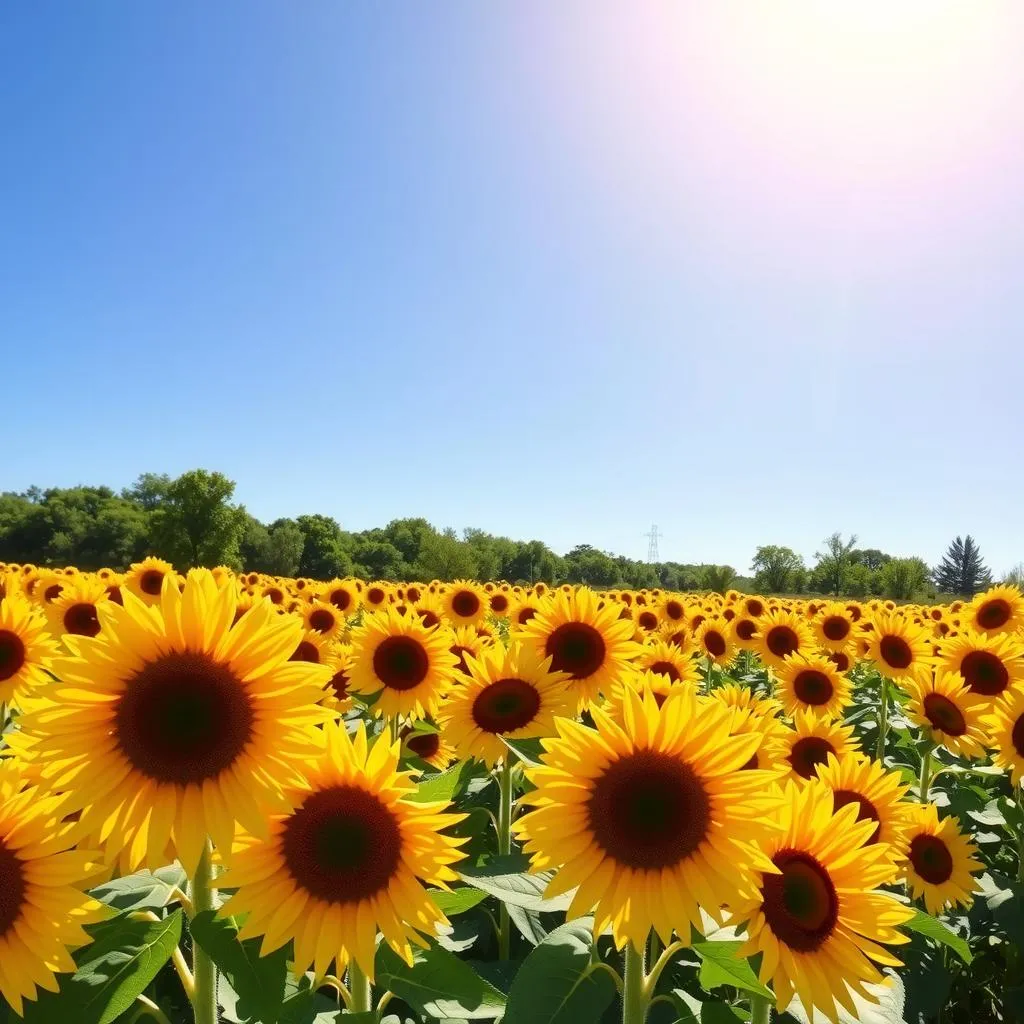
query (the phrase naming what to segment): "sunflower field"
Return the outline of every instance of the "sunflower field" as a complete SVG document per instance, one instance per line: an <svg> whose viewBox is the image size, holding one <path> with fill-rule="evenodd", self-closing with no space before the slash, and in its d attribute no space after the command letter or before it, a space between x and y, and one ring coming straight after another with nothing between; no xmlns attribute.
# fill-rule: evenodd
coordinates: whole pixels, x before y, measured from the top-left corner
<svg viewBox="0 0 1024 1024"><path fill-rule="evenodd" d="M1024 596L1004 586L943 606L563 587L290 579L173 566L151 557L122 573L0 564L0 1013L35 1024L332 1024L427 1024L483 1020L517 1024L792 1022L978 1022L1024 1020Z"/></svg>

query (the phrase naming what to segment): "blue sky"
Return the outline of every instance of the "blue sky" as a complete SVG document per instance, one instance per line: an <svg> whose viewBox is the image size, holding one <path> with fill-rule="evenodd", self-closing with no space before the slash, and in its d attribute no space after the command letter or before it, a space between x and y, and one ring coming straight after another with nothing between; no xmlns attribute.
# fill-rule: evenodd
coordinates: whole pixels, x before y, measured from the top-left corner
<svg viewBox="0 0 1024 1024"><path fill-rule="evenodd" d="M404 515L546 541L561 552L579 541L642 558L650 523L660 525L662 558L728 562L745 571L757 543L788 543L809 558L830 531L858 532L862 544L935 561L954 534L972 532L997 573L1024 559L1024 353L1024 67L1017 57L1024 7L1004 3L740 2L630 5L580 2L386 4L231 2L37 4L0 5L0 330L7 429L0 490L86 482L125 486L141 472L218 468L238 481L237 497L261 519L321 511L358 530Z"/></svg>

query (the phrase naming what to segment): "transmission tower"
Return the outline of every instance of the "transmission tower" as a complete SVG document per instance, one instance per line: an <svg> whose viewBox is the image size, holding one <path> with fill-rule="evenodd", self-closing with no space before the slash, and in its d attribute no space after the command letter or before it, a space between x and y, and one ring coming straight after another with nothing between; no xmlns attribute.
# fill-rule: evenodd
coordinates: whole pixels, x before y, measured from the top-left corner
<svg viewBox="0 0 1024 1024"><path fill-rule="evenodd" d="M658 541L660 536L658 526L656 524L651 527L650 532L643 534L649 541L647 559L648 563L655 563L659 561Z"/></svg>

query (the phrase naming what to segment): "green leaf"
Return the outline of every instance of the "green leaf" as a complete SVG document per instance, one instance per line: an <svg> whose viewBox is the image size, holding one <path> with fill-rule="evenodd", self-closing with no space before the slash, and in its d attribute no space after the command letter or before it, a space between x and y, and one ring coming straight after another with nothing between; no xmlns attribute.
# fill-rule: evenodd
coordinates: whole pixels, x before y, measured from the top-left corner
<svg viewBox="0 0 1024 1024"><path fill-rule="evenodd" d="M515 854L494 858L482 867L464 867L460 876L467 884L480 889L506 903L537 911L563 912L569 908L573 891L551 899L545 899L543 894L552 876L553 872L527 873L528 859L521 855Z"/></svg>
<svg viewBox="0 0 1024 1024"><path fill-rule="evenodd" d="M540 756L543 751L542 740L538 738L512 739L501 737L503 744L518 756L518 759L528 766L536 766L541 764Z"/></svg>
<svg viewBox="0 0 1024 1024"><path fill-rule="evenodd" d="M451 802L456 793L467 785L480 769L474 761L464 761L445 771L424 777L408 799L417 802L436 802L440 801Z"/></svg>
<svg viewBox="0 0 1024 1024"><path fill-rule="evenodd" d="M511 921L532 946L538 945L548 934L537 911L528 910L515 904L510 903L505 905Z"/></svg>
<svg viewBox="0 0 1024 1024"><path fill-rule="evenodd" d="M241 1019L257 1020L264 1024L278 1024L284 997L288 950L286 945L264 957L260 956L260 940L239 941L238 929L233 920L217 918L214 911L203 911L190 922L190 931L194 941L205 951L228 980L238 999L237 1012Z"/></svg>
<svg viewBox="0 0 1024 1024"><path fill-rule="evenodd" d="M172 893L175 888L183 888L186 883L186 874L177 864L159 869L155 872L143 871L109 881L92 889L90 894L98 900L120 911L157 910L172 902Z"/></svg>
<svg viewBox="0 0 1024 1024"><path fill-rule="evenodd" d="M479 889L471 887L453 889L448 892L441 890L428 890L428 894L433 901L444 914L449 917L466 912L487 898L487 894Z"/></svg>
<svg viewBox="0 0 1024 1024"><path fill-rule="evenodd" d="M743 945L743 941L706 941L693 944L692 949L702 960L699 976L699 981L703 988L709 990L721 985L729 985L766 998L774 999L772 992L759 982L748 960L737 956L737 952Z"/></svg>
<svg viewBox="0 0 1024 1024"><path fill-rule="evenodd" d="M749 1016L745 1016L739 1009L719 1000L706 1001L701 1005L700 1018L701 1024L736 1024L741 1021L749 1020Z"/></svg>
<svg viewBox="0 0 1024 1024"><path fill-rule="evenodd" d="M987 826L1006 826L1006 821L1001 809L997 800L990 800L981 811L968 810L967 813L974 821Z"/></svg>
<svg viewBox="0 0 1024 1024"><path fill-rule="evenodd" d="M378 946L375 963L376 982L379 987L392 991L395 995L425 1015L438 1018L489 1019L501 1016L505 1008L505 996L499 990L476 974L472 968L453 954L432 943L427 950L416 950L414 964L411 968L391 948L385 941Z"/></svg>
<svg viewBox="0 0 1024 1024"><path fill-rule="evenodd" d="M40 992L38 1001L24 1003L24 1021L28 1024L52 1024L57 1021L79 1024L109 1024L126 1011L153 980L170 958L182 935L182 911L178 910L159 922L137 921L123 915L89 928L95 940L75 953L77 968L75 974L59 976L60 989L58 993Z"/></svg>
<svg viewBox="0 0 1024 1024"><path fill-rule="evenodd" d="M969 964L973 958L968 944L966 940L954 932L943 922L917 908L914 917L904 925L907 929L917 932L938 943L947 946L955 952L965 964Z"/></svg>
<svg viewBox="0 0 1024 1024"><path fill-rule="evenodd" d="M511 986L503 1024L576 1024L581 1021L596 1021L616 996L616 988L607 970L594 970L592 962L592 919L585 918L566 923L552 931L524 960Z"/></svg>

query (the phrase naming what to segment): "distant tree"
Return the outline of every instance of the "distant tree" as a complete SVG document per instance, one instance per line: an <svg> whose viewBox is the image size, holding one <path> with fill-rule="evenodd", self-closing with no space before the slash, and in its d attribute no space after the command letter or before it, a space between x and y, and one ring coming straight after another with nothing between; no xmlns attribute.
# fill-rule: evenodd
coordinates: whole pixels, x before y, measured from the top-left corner
<svg viewBox="0 0 1024 1024"><path fill-rule="evenodd" d="M855 563L861 564L865 566L870 570L874 571L879 569L885 564L891 560L891 556L877 549L854 549L851 553L851 560Z"/></svg>
<svg viewBox="0 0 1024 1024"><path fill-rule="evenodd" d="M814 578L819 581L824 591L837 596L842 593L846 575L853 561L851 556L857 539L856 535L851 534L848 540L844 542L840 533L835 532L824 540L824 551L816 553L817 563L813 571Z"/></svg>
<svg viewBox="0 0 1024 1024"><path fill-rule="evenodd" d="M909 600L926 586L929 578L929 567L923 560L917 557L893 558L884 564L878 572L883 594L888 597L897 600Z"/></svg>
<svg viewBox="0 0 1024 1024"><path fill-rule="evenodd" d="M452 530L426 537L420 550L418 562L413 569L414 578L424 581L430 581L434 579L445 581L474 578L476 570L472 549L455 535Z"/></svg>
<svg viewBox="0 0 1024 1024"><path fill-rule="evenodd" d="M122 497L138 505L148 511L152 511L160 507L166 499L172 484L172 479L168 474L145 473L140 475L134 484L122 492Z"/></svg>
<svg viewBox="0 0 1024 1024"><path fill-rule="evenodd" d="M299 572L301 576L323 580L353 575L353 559L343 544L343 533L337 521L330 517L319 514L297 516L296 523L304 538L303 550L300 559Z"/></svg>
<svg viewBox="0 0 1024 1024"><path fill-rule="evenodd" d="M240 547L247 520L245 510L230 502L235 490L235 483L221 473L199 469L185 472L171 483L162 501L152 514L151 542L154 550L181 569L199 566L240 565Z"/></svg>
<svg viewBox="0 0 1024 1024"><path fill-rule="evenodd" d="M526 542L514 542L515 548L502 570L502 577L513 582L521 581L531 583L542 581L551 584L565 577L565 561L538 539Z"/></svg>
<svg viewBox="0 0 1024 1024"><path fill-rule="evenodd" d="M732 566L724 565L707 565L702 567L701 584L704 589L724 595L729 590L736 578L736 573Z"/></svg>
<svg viewBox="0 0 1024 1024"><path fill-rule="evenodd" d="M1003 585L1014 586L1024 590L1024 562L1021 562L1009 570L1004 576L1002 580Z"/></svg>
<svg viewBox="0 0 1024 1024"><path fill-rule="evenodd" d="M981 558L979 549L972 536L968 535L963 539L959 536L951 543L942 562L935 568L933 576L936 586L940 591L965 597L969 597L991 585L992 579L991 575Z"/></svg>
<svg viewBox="0 0 1024 1024"><path fill-rule="evenodd" d="M804 564L801 556L788 547L777 545L765 545L757 548L751 567L755 575L756 586L761 591L767 593L782 593L796 589L793 585L798 576L802 579L804 572Z"/></svg>
<svg viewBox="0 0 1024 1024"><path fill-rule="evenodd" d="M564 559L566 581L572 583L580 583L600 588L620 587L624 583L619 566L611 555L599 550L588 544L580 544L567 553Z"/></svg>

